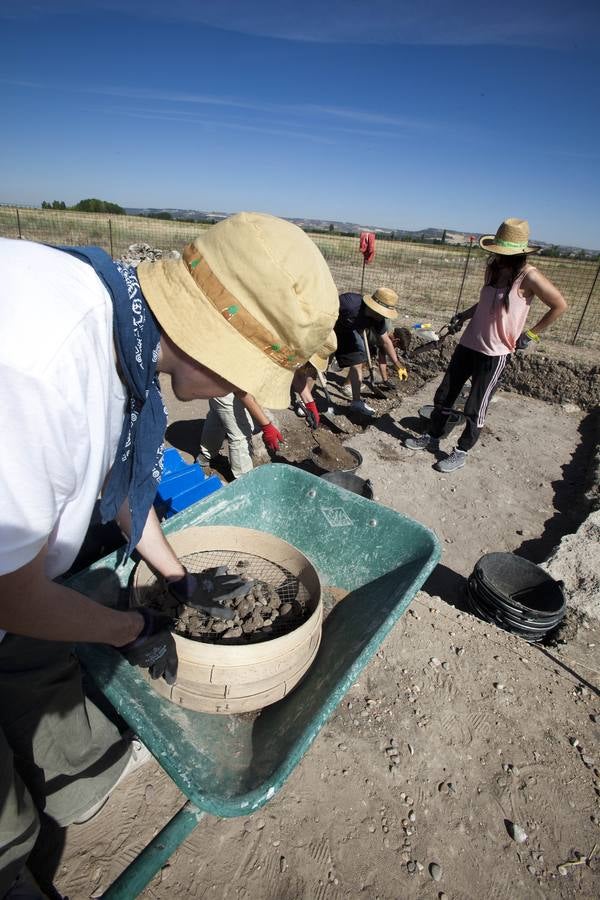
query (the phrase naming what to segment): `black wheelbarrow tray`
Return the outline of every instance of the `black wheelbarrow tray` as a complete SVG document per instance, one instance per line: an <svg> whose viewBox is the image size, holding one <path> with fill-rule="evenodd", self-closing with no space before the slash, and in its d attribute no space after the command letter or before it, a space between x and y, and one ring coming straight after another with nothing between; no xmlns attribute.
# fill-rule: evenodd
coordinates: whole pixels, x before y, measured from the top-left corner
<svg viewBox="0 0 600 900"><path fill-rule="evenodd" d="M326 615L319 652L303 680L286 698L264 709L258 717L203 714L182 709L157 695L135 667L130 666L116 650L98 645L79 646L78 655L92 679L189 800L107 890L103 897L131 899L139 894L206 813L221 817L247 816L266 804L283 785L328 719L438 562L441 547L434 533L416 521L291 466L264 465L171 518L165 525L166 534L194 525L224 525L248 527L269 532L291 543L309 557L319 573L326 591L329 585L350 592ZM133 568L131 561L122 566L119 550L70 579L70 585L98 601L115 606L123 603Z"/></svg>

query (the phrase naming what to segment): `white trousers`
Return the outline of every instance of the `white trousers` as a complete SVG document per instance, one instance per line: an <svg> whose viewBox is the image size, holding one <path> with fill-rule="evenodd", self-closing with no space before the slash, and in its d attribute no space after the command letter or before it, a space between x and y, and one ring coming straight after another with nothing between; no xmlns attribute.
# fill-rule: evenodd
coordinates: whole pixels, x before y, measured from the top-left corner
<svg viewBox="0 0 600 900"><path fill-rule="evenodd" d="M217 455L225 438L227 438L228 444L230 465L235 478L253 469L252 452L252 436L254 428L253 420L240 400L231 393L223 397L209 399L209 412L202 431L198 461L202 464L203 460L209 461Z"/></svg>

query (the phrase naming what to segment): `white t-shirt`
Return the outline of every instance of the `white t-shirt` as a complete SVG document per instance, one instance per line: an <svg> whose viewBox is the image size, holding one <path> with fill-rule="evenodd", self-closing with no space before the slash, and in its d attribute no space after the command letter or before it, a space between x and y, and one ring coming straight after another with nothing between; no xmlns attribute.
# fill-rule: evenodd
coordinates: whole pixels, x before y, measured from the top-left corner
<svg viewBox="0 0 600 900"><path fill-rule="evenodd" d="M126 393L117 373L114 355L112 301L104 285L90 266L67 254L39 244L0 238L0 574L11 573L32 560L48 541L45 570L50 579L67 571L82 545L95 503L114 458L123 422Z"/></svg>

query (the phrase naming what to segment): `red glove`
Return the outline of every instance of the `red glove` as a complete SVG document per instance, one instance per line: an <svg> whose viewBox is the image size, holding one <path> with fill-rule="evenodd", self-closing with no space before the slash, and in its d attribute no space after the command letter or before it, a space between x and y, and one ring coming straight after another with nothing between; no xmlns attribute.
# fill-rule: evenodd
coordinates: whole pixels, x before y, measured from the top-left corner
<svg viewBox="0 0 600 900"><path fill-rule="evenodd" d="M311 413L314 420L314 427L318 427L320 423L320 416L315 401L312 401L305 404L307 410Z"/></svg>
<svg viewBox="0 0 600 900"><path fill-rule="evenodd" d="M263 440L268 450L277 451L283 442L283 437L277 427L271 423L265 424L267 425L261 426L263 434Z"/></svg>

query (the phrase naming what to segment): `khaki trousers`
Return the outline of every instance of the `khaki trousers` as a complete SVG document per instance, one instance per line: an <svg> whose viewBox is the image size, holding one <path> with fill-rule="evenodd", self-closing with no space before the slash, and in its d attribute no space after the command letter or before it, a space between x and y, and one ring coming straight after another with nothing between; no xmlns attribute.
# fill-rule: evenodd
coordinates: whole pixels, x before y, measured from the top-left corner
<svg viewBox="0 0 600 900"><path fill-rule="evenodd" d="M7 892L34 846L39 830L39 813L43 812L62 826L71 824L108 793L125 767L129 756L128 749L117 728L83 692L80 666L69 644L7 635L0 644L0 898Z"/></svg>
<svg viewBox="0 0 600 900"><path fill-rule="evenodd" d="M208 461L217 455L225 437L228 441L229 457L233 477L237 478L253 469L252 448L253 421L243 404L232 393L220 398L210 398L209 403L209 412L202 430L200 450L198 456L198 461L202 465L203 460Z"/></svg>

